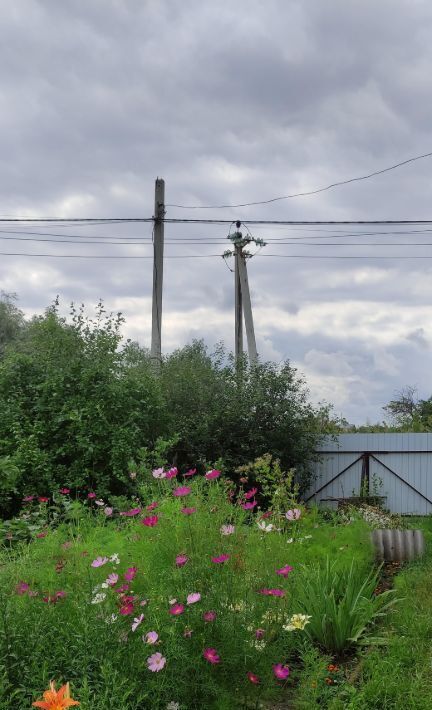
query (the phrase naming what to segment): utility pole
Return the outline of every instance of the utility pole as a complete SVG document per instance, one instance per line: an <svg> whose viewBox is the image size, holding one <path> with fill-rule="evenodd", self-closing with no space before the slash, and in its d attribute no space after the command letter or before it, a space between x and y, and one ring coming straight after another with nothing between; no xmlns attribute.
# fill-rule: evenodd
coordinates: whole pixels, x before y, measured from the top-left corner
<svg viewBox="0 0 432 710"><path fill-rule="evenodd" d="M243 354L243 318L242 295L240 276L240 263L242 256L241 246L236 243L234 256L235 262L234 272L235 288L235 358L236 362L239 362Z"/></svg>
<svg viewBox="0 0 432 710"><path fill-rule="evenodd" d="M223 257L234 256L235 260L234 278L235 282L235 354L236 362L238 363L243 353L243 311L244 313L249 361L251 365L256 364L258 357L255 337L251 302L246 263L246 258L252 256L242 248L248 244L253 243L259 246L265 246L265 242L261 239L256 238L251 235L244 237L240 230L241 222L237 220L236 225L237 231L227 236L234 245L234 251L228 250L224 252Z"/></svg>
<svg viewBox="0 0 432 710"><path fill-rule="evenodd" d="M154 248L153 267L152 321L151 348L151 358L155 371L159 372L161 365L161 338L162 314L163 261L164 243L165 191L165 183L163 179L157 178L155 182L155 197L154 220L153 243Z"/></svg>

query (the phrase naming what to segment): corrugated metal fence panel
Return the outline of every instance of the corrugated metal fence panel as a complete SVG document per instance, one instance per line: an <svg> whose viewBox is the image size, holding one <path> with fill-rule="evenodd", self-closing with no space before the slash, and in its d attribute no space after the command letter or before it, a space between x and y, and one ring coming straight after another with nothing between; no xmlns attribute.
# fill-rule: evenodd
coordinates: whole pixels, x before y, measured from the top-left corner
<svg viewBox="0 0 432 710"><path fill-rule="evenodd" d="M337 437L324 439L319 449L320 457L314 468L315 480L305 497L322 504L333 505L329 498L344 498L359 494L361 482L362 454L369 452L370 492L386 497L385 506L393 512L422 515L432 513L432 434L414 433L377 433L375 434L342 434Z"/></svg>

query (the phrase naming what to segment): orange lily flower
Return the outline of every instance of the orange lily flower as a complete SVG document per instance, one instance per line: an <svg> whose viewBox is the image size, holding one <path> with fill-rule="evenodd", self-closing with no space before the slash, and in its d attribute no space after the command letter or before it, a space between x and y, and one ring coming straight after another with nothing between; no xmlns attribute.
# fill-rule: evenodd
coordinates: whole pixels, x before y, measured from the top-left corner
<svg viewBox="0 0 432 710"><path fill-rule="evenodd" d="M79 701L73 700L70 696L70 692L69 683L67 683L61 687L58 691L56 691L54 682L50 681L50 689L43 693L43 700L36 701L31 704L35 707L41 708L44 710L63 710L72 706L80 705Z"/></svg>

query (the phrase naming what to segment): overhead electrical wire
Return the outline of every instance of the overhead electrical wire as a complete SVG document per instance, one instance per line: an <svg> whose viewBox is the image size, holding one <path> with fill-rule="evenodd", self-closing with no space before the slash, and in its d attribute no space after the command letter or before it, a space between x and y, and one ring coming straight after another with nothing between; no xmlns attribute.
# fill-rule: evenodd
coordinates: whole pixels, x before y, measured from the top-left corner
<svg viewBox="0 0 432 710"><path fill-rule="evenodd" d="M183 209L229 209L259 205L263 205L289 199L317 194L331 189L340 186L346 185L352 183L366 180L393 170L413 162L423 159L428 158L432 156L432 151L421 155L415 156L398 163L382 169L372 172L368 174L344 180L340 180L323 187L308 191L296 193L268 199L237 204L209 205L192 205L168 204L165 206Z"/></svg>

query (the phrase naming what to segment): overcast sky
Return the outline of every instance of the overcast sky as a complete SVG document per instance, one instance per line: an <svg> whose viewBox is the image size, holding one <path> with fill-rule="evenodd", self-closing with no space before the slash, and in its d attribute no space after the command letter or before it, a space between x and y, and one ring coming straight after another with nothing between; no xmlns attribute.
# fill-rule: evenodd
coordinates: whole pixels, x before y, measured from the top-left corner
<svg viewBox="0 0 432 710"><path fill-rule="evenodd" d="M0 18L0 210L1 216L64 217L152 217L155 177L165 178L167 204L212 205L251 202L309 190L368 173L431 151L432 4L427 0L235 0L16 0L2 3ZM270 241L248 264L258 350L263 359L291 361L307 379L313 401L327 400L353 424L383 419L382 407L406 384L417 386L420 397L432 395L431 343L432 233L425 225L395 228L293 227L250 227L253 234ZM0 289L19 294L19 305L27 315L43 311L58 294L65 309L70 301L83 302L91 309L101 296L109 309L122 311L126 318L125 335L150 346L152 261L148 259L88 259L1 255ZM285 220L431 219L432 159L423 159L379 176L310 196L239 209L185 210L168 206L167 217ZM166 353L196 337L211 345L221 340L233 349L233 276L220 256L164 260L163 349ZM118 224L91 226L0 225L1 253L152 256L151 223L128 226ZM165 228L165 256L221 255L228 245L225 225L169 225ZM142 245L84 244L84 237L143 237ZM73 235L63 244L28 239L51 239L43 233Z"/></svg>

